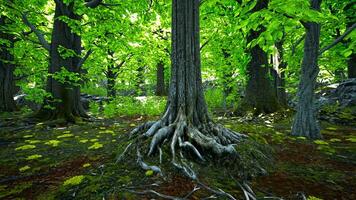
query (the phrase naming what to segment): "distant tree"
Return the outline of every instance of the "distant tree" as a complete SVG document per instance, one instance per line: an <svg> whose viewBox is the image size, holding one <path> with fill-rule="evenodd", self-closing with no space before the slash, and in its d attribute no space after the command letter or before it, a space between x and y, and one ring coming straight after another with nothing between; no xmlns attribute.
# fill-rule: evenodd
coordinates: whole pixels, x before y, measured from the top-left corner
<svg viewBox="0 0 356 200"><path fill-rule="evenodd" d="M245 109L252 110L255 114L264 113L270 113L274 112L278 110L280 106L275 91L278 90L274 88L269 76L270 68L269 70L268 56L261 46L256 45L251 48L247 51L250 53L251 59L247 67L247 72L248 78L246 88L246 93L239 108L242 112ZM264 26L260 25L256 30L252 30L248 33L247 40L249 43L258 38L266 29ZM252 13L260 11L268 8L269 0L258 0L255 6L250 12Z"/></svg>
<svg viewBox="0 0 356 200"><path fill-rule="evenodd" d="M155 92L157 96L165 96L167 93L165 84L165 80L164 71L165 73L164 67L164 63L161 61L160 60L157 64L157 68L156 73L157 73L156 78L156 90Z"/></svg>
<svg viewBox="0 0 356 200"><path fill-rule="evenodd" d="M62 0L55 0L55 9L54 22L52 32L51 43L47 42L44 36L28 19L25 12L22 17L24 22L37 36L44 49L49 51L50 60L48 71L50 75L47 80L46 90L50 95L50 97L46 98L43 105L37 115L40 118L45 120L62 119L68 122L75 122L76 118L87 117L83 107L80 101L80 78L81 68L84 62L91 53L90 49L83 58L80 57L82 49L81 38L69 23L70 22L81 21L81 16L75 12L75 1L66 2ZM85 7L94 8L102 4L102 0L94 0L85 2Z"/></svg>

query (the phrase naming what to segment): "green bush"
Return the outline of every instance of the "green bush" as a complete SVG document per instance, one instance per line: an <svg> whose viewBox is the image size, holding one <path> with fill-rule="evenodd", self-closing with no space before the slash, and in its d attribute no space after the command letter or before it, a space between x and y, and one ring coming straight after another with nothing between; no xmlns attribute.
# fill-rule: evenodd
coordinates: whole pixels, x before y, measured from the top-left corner
<svg viewBox="0 0 356 200"><path fill-rule="evenodd" d="M90 112L95 115L101 114L105 117L109 117L109 118L117 116L130 116L141 115L154 116L161 115L164 110L166 103L166 98L151 96L139 98L131 97L126 97L120 96L111 101L104 104L101 109L97 103L90 103Z"/></svg>
<svg viewBox="0 0 356 200"><path fill-rule="evenodd" d="M205 99L208 107L210 111L217 109L219 109L223 108L224 96L223 91L220 89L209 89L205 91Z"/></svg>

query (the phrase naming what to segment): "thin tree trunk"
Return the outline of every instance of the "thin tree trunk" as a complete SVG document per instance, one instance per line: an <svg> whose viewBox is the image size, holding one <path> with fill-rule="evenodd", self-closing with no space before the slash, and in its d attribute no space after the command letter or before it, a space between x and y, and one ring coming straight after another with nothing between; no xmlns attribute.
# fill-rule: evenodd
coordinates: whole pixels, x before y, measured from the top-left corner
<svg viewBox="0 0 356 200"><path fill-rule="evenodd" d="M292 135L297 136L303 136L308 138L313 139L321 138L320 130L316 115L316 110L314 102L314 91L316 84L316 79L318 75L319 71L318 63L320 32L321 27L320 24L312 22L306 22L304 24L306 31L306 36L304 46L304 55L301 70L301 76L299 85L298 90L298 97L297 112L294 119L292 130ZM312 9L320 11L321 0L310 0Z"/></svg>
<svg viewBox="0 0 356 200"><path fill-rule="evenodd" d="M285 86L285 73L284 71L286 67L286 63L283 59L283 41L280 41L275 44L276 50L275 54L273 55L272 56L272 62L273 66L272 70L271 70L274 82L274 87L276 91L276 95L280 106L285 107L287 107L287 100Z"/></svg>
<svg viewBox="0 0 356 200"><path fill-rule="evenodd" d="M137 90L137 95L144 95L145 91L144 85L145 81L144 76L144 71L145 67L143 66L139 66L137 69L136 81L135 86Z"/></svg>
<svg viewBox="0 0 356 200"><path fill-rule="evenodd" d="M164 64L161 60L157 65L157 76L156 87L156 95L159 96L163 96L167 95L165 83L164 70Z"/></svg>
<svg viewBox="0 0 356 200"><path fill-rule="evenodd" d="M265 53L262 48L257 45L248 50L251 56L251 60L248 65L247 69L248 79L246 89L246 95L241 104L238 111L244 113L245 110L250 110L254 112L254 114L265 113L270 113L275 112L279 109L279 105L275 90L271 81L269 78L268 55ZM265 31L265 27L260 27L259 31L251 30L246 41L250 42L255 39L259 37L261 33ZM258 0L257 4L250 12L257 12L268 7L268 0Z"/></svg>
<svg viewBox="0 0 356 200"><path fill-rule="evenodd" d="M349 58L348 63L348 78L356 78L356 54L354 53L352 53Z"/></svg>
<svg viewBox="0 0 356 200"><path fill-rule="evenodd" d="M227 97L232 93L233 89L231 86L233 79L232 81L233 72L231 69L231 64L229 61L227 64L228 67L224 69L223 74L223 80L222 84L223 90L223 107L226 112L227 109ZM227 60L229 59L231 55L226 49L222 49L223 57L224 55L225 60ZM230 104L229 106L231 106Z"/></svg>
<svg viewBox="0 0 356 200"><path fill-rule="evenodd" d="M11 112L17 110L16 104L13 98L14 96L15 83L14 78L14 71L15 67L13 63L14 58L10 50L14 45L14 37L10 34L9 34L1 29L6 26L6 18L2 16L0 18L0 38L9 42L9 46L3 43L0 47L0 112Z"/></svg>
<svg viewBox="0 0 356 200"><path fill-rule="evenodd" d="M117 72L114 72L114 68L113 64L109 64L106 72L107 84L107 97L114 99L116 96L116 87L115 89L116 84L116 80Z"/></svg>
<svg viewBox="0 0 356 200"><path fill-rule="evenodd" d="M53 29L52 34L50 50L50 59L49 74L56 74L62 70L66 70L80 75L81 70L79 65L81 50L81 37L72 31L69 25L58 18L62 16L65 16L73 20L80 20L80 16L74 13L74 1L66 5L62 0L58 0L56 4ZM51 98L46 99L44 105L39 112L38 116L47 120L56 119L64 119L69 122L75 122L77 117L85 117L87 116L82 106L80 99L80 82L72 83L68 80L63 83L50 76L47 81L47 92L51 94ZM65 58L60 55L59 48L63 47L76 53L76 55Z"/></svg>

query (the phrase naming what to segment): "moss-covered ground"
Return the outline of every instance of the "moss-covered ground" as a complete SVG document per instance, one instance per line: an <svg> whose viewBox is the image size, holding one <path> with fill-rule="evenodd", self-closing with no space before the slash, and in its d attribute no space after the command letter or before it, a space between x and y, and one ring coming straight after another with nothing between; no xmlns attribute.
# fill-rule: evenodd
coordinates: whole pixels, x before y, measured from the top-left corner
<svg viewBox="0 0 356 200"><path fill-rule="evenodd" d="M164 194L183 197L195 187L196 183L190 180L172 168L169 162L169 153L165 153L163 157L164 161L161 166L165 175L164 178L149 171L145 171L138 167L134 155L128 156L124 159L117 162L117 158L129 142L128 133L132 128L147 120L147 117L124 117L112 119L104 119L91 122L84 122L76 125L51 127L40 123L27 127L16 121L10 123L16 116L1 116L1 123L13 124L8 127L2 127L0 131L0 199L143 199L160 198L150 194L135 194L131 191L141 191L151 189ZM290 128L290 117L282 115L270 115L253 118L219 117L214 120L236 131L249 135L254 144L243 144L237 148L241 155L241 161L246 162L240 167L236 168L226 167L223 160L218 160L214 163L197 164L193 167L197 170L200 180L205 184L216 189L220 188L239 199L243 199L243 193L240 187L241 170L248 170L260 169L259 173L245 173L254 175L245 178L258 197L272 196L287 199L296 199L302 194L311 199L356 199L356 128L349 126L339 126L322 122L322 133L325 140L309 141L304 138L297 138L288 136ZM202 188L193 194L189 199L201 199L213 194ZM257 149L267 155L269 162L259 162L254 160L264 159L256 155ZM159 164L157 157L145 158L148 163ZM265 148L255 148L257 143Z"/></svg>

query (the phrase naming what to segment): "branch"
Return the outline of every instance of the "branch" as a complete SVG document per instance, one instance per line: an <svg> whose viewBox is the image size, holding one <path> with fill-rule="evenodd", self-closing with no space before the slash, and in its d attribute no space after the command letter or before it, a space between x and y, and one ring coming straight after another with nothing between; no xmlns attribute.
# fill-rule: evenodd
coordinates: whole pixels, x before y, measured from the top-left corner
<svg viewBox="0 0 356 200"><path fill-rule="evenodd" d="M294 55L297 47L304 39L305 37L305 35L304 35L292 45L291 50L292 51L292 55Z"/></svg>
<svg viewBox="0 0 356 200"><path fill-rule="evenodd" d="M90 1L85 3L85 7L86 6L90 8L95 8L102 4L102 0L92 0Z"/></svg>
<svg viewBox="0 0 356 200"><path fill-rule="evenodd" d="M200 50L201 52L203 48L209 43L212 38L208 38L210 39L206 40L200 48Z"/></svg>
<svg viewBox="0 0 356 200"><path fill-rule="evenodd" d="M80 69L89 56L92 54L93 50L89 49L91 50L88 50L84 57L80 59L79 63L78 61L77 69Z"/></svg>
<svg viewBox="0 0 356 200"><path fill-rule="evenodd" d="M336 39L329 45L323 48L319 51L319 56L320 56L326 51L330 49L340 42L348 35L356 28L356 23L354 23L351 27L346 30L343 35L342 35Z"/></svg>
<svg viewBox="0 0 356 200"><path fill-rule="evenodd" d="M48 51L50 51L50 45L46 39L45 38L42 32L36 28L33 24L30 23L27 17L27 14L22 14L22 20L26 26L28 26L31 30L31 31L35 33L40 43L43 47L44 48Z"/></svg>

